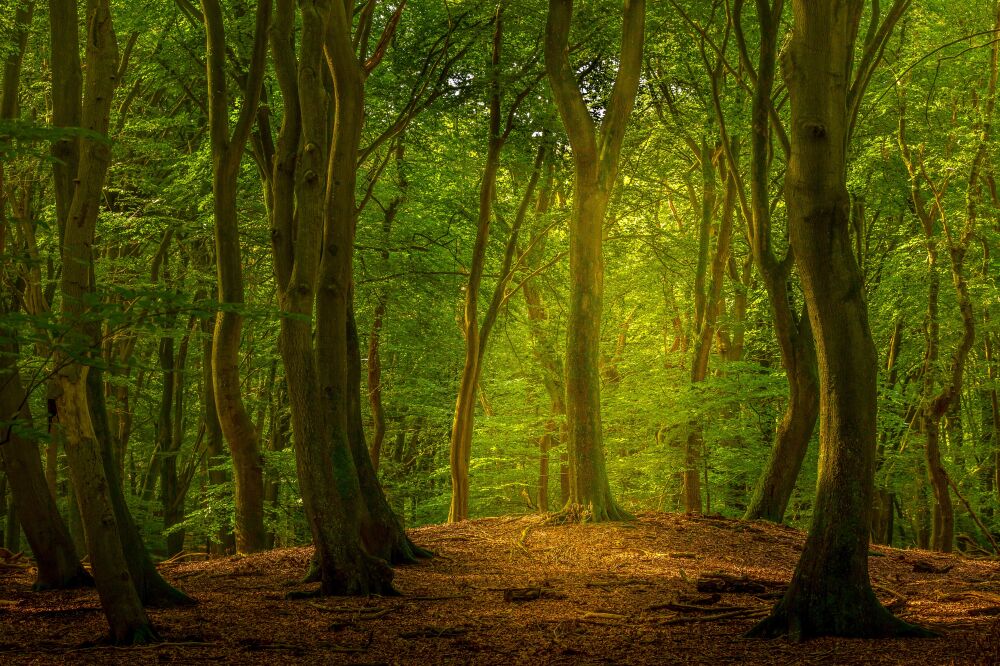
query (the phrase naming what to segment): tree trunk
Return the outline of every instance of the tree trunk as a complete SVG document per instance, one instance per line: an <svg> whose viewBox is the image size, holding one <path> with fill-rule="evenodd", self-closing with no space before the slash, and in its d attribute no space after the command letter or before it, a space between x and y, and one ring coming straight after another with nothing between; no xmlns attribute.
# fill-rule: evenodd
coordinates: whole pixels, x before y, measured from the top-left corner
<svg viewBox="0 0 1000 666"><path fill-rule="evenodd" d="M350 21L343 4L324 1L301 5L303 27L297 66L291 40L295 23L294 6L290 0L279 0L271 37L276 72L286 105L273 166L272 249L281 310L296 316L281 318L280 349L285 368L300 490L316 549L316 562L321 594L392 594L392 572L384 561L367 555L361 543L362 496L350 440L351 406L349 379L349 310L357 152L363 105L361 72L351 48ZM327 111L322 73L324 45L335 82L336 120L331 152L327 153ZM371 464L362 439L360 456ZM355 402L360 405L359 385ZM315 334L312 324L315 304Z"/></svg>
<svg viewBox="0 0 1000 666"><path fill-rule="evenodd" d="M782 62L791 105L791 154L784 182L790 237L817 346L820 387L820 457L814 514L804 549L787 592L769 616L749 633L761 637L789 634L794 640L823 635L874 637L928 634L892 616L877 600L868 577L868 547L874 479L877 357L868 322L862 276L853 252L849 227L849 199L846 187L846 152L852 118L850 110L864 86L851 87L854 44L863 3L859 0L824 3L793 0L794 28ZM866 49L879 49L878 43L866 45Z"/></svg>
<svg viewBox="0 0 1000 666"><path fill-rule="evenodd" d="M258 0L252 61L247 79L246 94L235 129L230 137L225 58L226 43L222 10L218 0L201 0L206 29L209 120L212 147L215 242L219 302L225 306L217 315L213 339L212 362L217 413L223 434L231 450L234 471L236 511L235 516L236 551L240 553L251 553L265 549L263 464L259 448L259 438L242 398L239 369L239 349L243 318L239 310L245 304L237 209L237 181L240 164L260 96L266 46L266 31L271 9L271 0Z"/></svg>
<svg viewBox="0 0 1000 666"><path fill-rule="evenodd" d="M0 348L0 421L9 422L0 432L0 463L6 474L17 516L36 561L37 571L34 589L38 590L70 588L93 584L93 580L81 565L74 544L47 485L36 445L20 435L18 431L31 430L31 413L16 363L16 349L4 343ZM14 331L0 331L0 339L15 340ZM16 552L19 548L13 548L8 544L8 548Z"/></svg>
<svg viewBox="0 0 1000 666"><path fill-rule="evenodd" d="M119 523L116 518L88 402L87 379L90 368L76 360L63 349L56 352L59 390L57 401L60 425L65 436L65 449L71 477L79 504L90 558L101 604L110 626L112 641L123 644L142 643L157 639L139 597L122 548ZM92 248L102 187L111 156L109 146L94 139L80 139L80 162L72 201L67 212L62 249L62 324L67 328L65 343L89 347L95 343L86 332L87 295L92 291L91 270ZM87 64L82 126L98 134L107 135L111 101L117 78L118 54L108 0L88 0ZM77 25L53 25L54 39L72 41Z"/></svg>
<svg viewBox="0 0 1000 666"><path fill-rule="evenodd" d="M819 414L819 393L815 347L806 307L799 316L793 307L789 282L793 259L790 250L779 260L771 243L770 173L774 137L788 153L783 126L775 125L771 118L773 89L777 72L777 59L784 3L757 2L760 41L757 65L757 78L753 89L752 114L750 194L750 210L743 209L749 224L748 232L753 260L761 274L768 296L772 319L789 389L785 412L777 428L768 462L756 484L745 514L746 519L782 520L802 465ZM725 126L717 85L713 90L713 99L720 125ZM741 36L742 32L741 3L734 6L733 25ZM738 171L740 167L732 151L726 151L729 168Z"/></svg>
<svg viewBox="0 0 1000 666"><path fill-rule="evenodd" d="M354 313L352 286L348 316L348 336L349 432L351 450L364 508L361 518L360 532L363 545L367 553L393 564L404 564L417 562L417 558L426 557L431 553L416 546L408 537L401 522L390 506L378 480L376 469L365 442L364 424L361 409L361 376L360 345Z"/></svg>
<svg viewBox="0 0 1000 666"><path fill-rule="evenodd" d="M775 289L768 288L776 334L779 339L789 387L788 403L775 434L774 443L765 468L755 487L744 518L749 520L760 519L781 523L792 494L818 418L820 401L815 347L807 311L796 317L789 306L787 288L783 285Z"/></svg>
<svg viewBox="0 0 1000 666"><path fill-rule="evenodd" d="M369 455L374 469L377 473L380 462L382 448L386 432L386 423L385 412L382 401L382 372L380 346L383 323L386 312L386 301L385 294L380 294L375 309L369 339L367 362L367 391L372 417L373 427L371 443L369 449Z"/></svg>
<svg viewBox="0 0 1000 666"><path fill-rule="evenodd" d="M485 165L479 192L479 202L475 241L466 285L462 324L465 352L452 424L450 447L450 462L452 491L448 517L449 524L468 519L469 503L469 470L479 375L480 346L485 342L480 340L479 295L485 264L486 250L489 238L497 176L504 138L501 134L501 109L500 60L503 30L502 10L498 9L495 19L495 26L492 44L489 110L489 132Z"/></svg>
<svg viewBox="0 0 1000 666"><path fill-rule="evenodd" d="M373 424L372 440L369 449L372 465L377 475L386 430L385 413L382 401L382 384L381 339L387 307L388 296L385 289L379 289L376 296L376 304L371 331L369 336L367 386ZM399 190L384 211L382 227L382 241L384 245L380 252L383 269L388 269L389 251L393 223L405 198L408 182L404 170L404 150L402 139L398 139L394 158Z"/></svg>
<svg viewBox="0 0 1000 666"><path fill-rule="evenodd" d="M184 427L184 407L185 383L184 378L191 331L196 322L192 319L186 330L172 363L170 388L173 395L171 399L173 411L166 452L161 469L161 495L163 510L163 523L166 530L184 521L184 502L188 486L178 478L178 460L183 443ZM178 554L184 549L185 530L175 530L166 536L166 553L168 558Z"/></svg>
<svg viewBox="0 0 1000 666"><path fill-rule="evenodd" d="M268 452L277 452L285 450L288 445L291 425L288 410L288 398L286 380L282 377L271 404L272 409L270 432L268 439ZM279 478L273 474L265 480L265 502L270 508L273 514L277 514L280 508L280 491L281 487ZM275 548L276 534L272 531L268 536L268 548Z"/></svg>
<svg viewBox="0 0 1000 666"><path fill-rule="evenodd" d="M35 590L61 589L93 584L93 580L80 564L76 549L56 505L56 437L46 448L47 468L43 471L37 445L21 434L32 430L32 418L28 401L18 368L19 350L16 331L0 325L0 422L5 424L0 430L0 468L4 471L11 495L7 521L7 548L16 552L20 550L19 526L23 530L36 562ZM18 101L21 68L34 7L32 2L18 5L14 18L14 48L5 57L0 102L0 119L15 119L19 117ZM7 193L3 170L4 165L0 165L0 235L6 235ZM9 303L0 303L0 318L21 307L20 297L14 296ZM10 274L4 278L16 284L16 278ZM61 4L52 11L69 9ZM13 544L15 533L19 536Z"/></svg>
<svg viewBox="0 0 1000 666"><path fill-rule="evenodd" d="M638 87L644 38L645 0L625 0L619 67L600 127L596 127L576 81L576 75L569 62L568 40L573 11L572 0L550 0L545 41L545 64L555 102L572 146L575 171L573 206L570 221L570 287L566 361L566 399L568 430L569 485L568 509L581 518L595 521L624 519L629 516L617 506L612 496L606 471L601 422L599 361L603 290L603 223L607 206L617 175L618 162L626 124L631 113Z"/></svg>
<svg viewBox="0 0 1000 666"><path fill-rule="evenodd" d="M224 439L216 407L214 387L214 375L211 364L213 343L212 334L214 327L214 315L202 320L203 343L202 348L202 408L205 414L206 438L206 457L209 466L208 475L209 487L218 486L227 482L228 476L225 470L213 468L221 466L225 461ZM230 554L235 552L235 537L228 517L223 517L223 525L210 543L210 551L216 555Z"/></svg>

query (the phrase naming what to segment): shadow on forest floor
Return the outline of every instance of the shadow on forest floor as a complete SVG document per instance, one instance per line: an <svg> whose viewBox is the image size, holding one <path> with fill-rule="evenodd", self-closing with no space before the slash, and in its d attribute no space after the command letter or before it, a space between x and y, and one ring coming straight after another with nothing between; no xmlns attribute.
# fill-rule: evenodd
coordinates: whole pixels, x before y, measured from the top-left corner
<svg viewBox="0 0 1000 666"><path fill-rule="evenodd" d="M741 637L772 604L791 575L805 538L803 532L766 523L648 513L629 524L547 526L538 517L494 518L412 530L414 541L439 553L433 560L397 569L395 582L403 597L285 601L309 562L310 548L285 549L252 556L160 565L166 577L200 601L195 607L150 612L166 644L120 649L98 644L107 628L94 591L31 593L27 569L0 570L0 663L135 663L162 662L408 664L758 663L763 664L988 664L1000 661L1000 563L876 546L869 563L878 596L906 620L936 629L942 638L898 640L821 639L803 643L750 640Z"/></svg>

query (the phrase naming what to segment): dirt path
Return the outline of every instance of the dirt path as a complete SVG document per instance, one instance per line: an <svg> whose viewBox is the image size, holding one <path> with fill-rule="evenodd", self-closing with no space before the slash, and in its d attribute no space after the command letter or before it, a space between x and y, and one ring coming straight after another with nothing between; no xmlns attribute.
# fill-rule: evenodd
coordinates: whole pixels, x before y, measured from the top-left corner
<svg viewBox="0 0 1000 666"><path fill-rule="evenodd" d="M646 513L632 524L544 526L537 517L477 520L454 526L434 526L413 530L414 540L440 555L419 565L397 568L396 581L402 597L287 601L286 592L305 588L291 583L305 570L310 549L289 549L248 557L162 565L165 575L200 601L194 608L150 612L167 644L137 648L113 648L96 644L107 629L94 591L30 594L27 570L0 570L0 663L136 663L161 662L405 664L732 664L1000 664L1000 566L995 562L878 547L870 562L880 598L905 619L931 627L943 634L939 639L878 641L823 639L802 644L741 638L790 578L804 534L775 525ZM741 587L747 592L712 594L712 589Z"/></svg>

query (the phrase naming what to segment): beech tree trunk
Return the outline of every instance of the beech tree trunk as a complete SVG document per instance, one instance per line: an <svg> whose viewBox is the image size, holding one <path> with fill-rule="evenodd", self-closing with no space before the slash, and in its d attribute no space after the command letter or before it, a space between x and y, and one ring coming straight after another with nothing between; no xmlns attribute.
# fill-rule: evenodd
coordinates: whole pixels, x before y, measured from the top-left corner
<svg viewBox="0 0 1000 666"><path fill-rule="evenodd" d="M226 74L226 42L222 9L218 0L201 0L206 30L209 119L212 149L216 257L219 301L225 306L217 315L213 338L212 363L217 414L222 431L231 451L234 471L236 511L235 520L236 548L238 553L251 553L265 549L263 463L259 448L259 436L242 399L239 370L239 349L243 318L238 309L244 305L244 293L237 210L237 180L241 160L256 112L265 68L266 34L271 11L271 0L258 0L253 51L243 104L231 136L230 132Z"/></svg>
<svg viewBox="0 0 1000 666"><path fill-rule="evenodd" d="M480 346L484 344L480 337L479 296L485 264L486 249L489 238L497 176L504 139L501 133L501 115L500 60L502 40L502 10L497 10L492 44L489 111L489 131L486 160L480 187L476 235L465 292L462 326L465 343L465 352L452 424L450 445L451 497L448 518L449 524L468 519L469 491L469 471L479 373Z"/></svg>
<svg viewBox="0 0 1000 666"><path fill-rule="evenodd" d="M775 254L771 239L770 168L775 139L788 156L789 148L784 126L774 120L777 115L772 106L773 89L777 71L777 59L784 7L783 0L774 2L762 1L756 3L758 32L760 38L752 103L751 161L749 211L745 207L752 256L764 283L789 391L785 411L775 433L774 442L768 461L754 488L745 515L746 520L763 519L781 523L793 490L819 415L819 393L815 346L806 305L800 315L794 308L790 283L793 260L790 248L780 260ZM732 20L743 59L749 62L742 25L742 3L735 3ZM717 88L713 88L713 99L720 125L724 127L724 118ZM731 170L740 170L732 150L726 153ZM742 191L740 199L745 206L746 195Z"/></svg>
<svg viewBox="0 0 1000 666"><path fill-rule="evenodd" d="M122 644L144 643L156 639L129 571L102 461L88 402L87 377L90 367L74 359L64 349L56 352L60 394L56 397L70 474L79 504L91 563L101 604L110 626L112 641ZM62 297L61 323L67 328L66 343L90 347L95 342L85 333L86 297L92 291L91 254L102 187L111 156L109 145L92 139L81 139L79 173L65 228L62 249L63 269L60 286ZM82 125L91 131L103 135L107 134L112 97L117 81L118 52L108 0L88 0L86 85L83 101ZM77 29L75 25L53 26L53 34L72 43Z"/></svg>
<svg viewBox="0 0 1000 666"><path fill-rule="evenodd" d="M209 468L208 473L208 486L216 486L226 483L228 475L224 470L212 469L225 463L225 443L216 407L214 387L214 376L211 363L213 343L212 334L214 327L214 315L202 320L202 406L205 416L206 457ZM225 522L213 539L209 548L212 553L217 555L234 553L235 549L235 536L228 518L225 518Z"/></svg>
<svg viewBox="0 0 1000 666"><path fill-rule="evenodd" d="M65 589L93 584L93 579L82 567L70 534L57 508L54 497L49 491L36 444L19 435L19 431L30 429L32 419L28 402L16 363L17 348L9 344L0 344L0 421L10 423L0 431L0 463L6 475L18 521L21 525L36 562L37 571L34 590ZM0 329L0 339L16 340L14 331Z"/></svg>
<svg viewBox="0 0 1000 666"><path fill-rule="evenodd" d="M824 3L793 0L794 27L782 65L791 103L791 152L785 180L790 236L816 343L820 383L820 459L814 513L804 549L787 592L769 616L751 631L750 636L790 635L794 640L823 635L864 637L919 636L929 633L895 618L878 601L870 585L868 566L869 531L874 483L877 357L868 322L862 274L854 256L850 235L849 198L846 186L846 154L851 125L867 79L866 70L884 42L866 40L865 51L858 65L859 78L852 83L855 41L864 1L846 0ZM905 9L906 0L889 9L890 18ZM885 36L878 39L887 39L893 25L887 21Z"/></svg>
<svg viewBox="0 0 1000 666"><path fill-rule="evenodd" d="M0 421L6 424L0 431L0 464L11 492L11 502L7 526L12 536L19 523L36 560L35 590L62 589L93 584L93 580L80 564L76 549L55 502L55 467L51 459L52 446L47 447L48 470L43 470L37 444L19 434L32 429L32 415L18 367L19 350L16 331L0 325ZM0 119L14 119L19 117L18 101L21 68L34 6L33 2L18 6L14 18L14 49L5 57L0 102ZM4 165L0 163L0 236L10 238L7 227L7 191L4 176ZM4 294L0 309L0 318L21 307L20 297ZM17 278L7 274L3 279L14 282ZM15 552L21 549L8 544L9 548Z"/></svg>
<svg viewBox="0 0 1000 666"><path fill-rule="evenodd" d="M352 50L349 15L342 3L325 0L301 4L302 28L298 63L293 49L294 7L290 0L279 0L270 40L276 71L286 107L278 138L272 177L272 248L281 309L295 316L281 319L280 349L285 367L300 489L316 549L315 564L322 594L392 594L392 571L383 560L368 554L362 544L363 516L371 516L364 503L358 465L363 460L374 481L374 472L363 438L350 437L353 425L364 431L360 419L360 359L356 331L352 334L350 310L357 156L363 110L363 70ZM331 149L327 150L327 112L323 71L324 50L334 79L336 120ZM356 386L349 385L356 374Z"/></svg>
<svg viewBox="0 0 1000 666"><path fill-rule="evenodd" d="M617 176L618 162L626 124L631 112L638 87L644 38L645 0L625 0L619 68L600 128L596 127L576 81L576 75L569 61L568 42L573 10L572 0L550 0L545 41L545 64L554 99L571 144L575 169L573 205L570 221L570 292L567 328L566 377L566 399L568 430L569 490L568 510L583 519L595 521L624 519L630 517L614 502L607 476L601 424L600 380L599 372L601 320L603 307L603 223L609 199Z"/></svg>

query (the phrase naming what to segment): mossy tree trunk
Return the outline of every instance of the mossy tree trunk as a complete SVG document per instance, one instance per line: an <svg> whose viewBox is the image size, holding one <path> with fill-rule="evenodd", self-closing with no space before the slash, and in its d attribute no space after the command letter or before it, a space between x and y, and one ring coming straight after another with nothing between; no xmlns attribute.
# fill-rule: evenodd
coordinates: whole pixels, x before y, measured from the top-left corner
<svg viewBox="0 0 1000 666"><path fill-rule="evenodd" d="M37 445L23 434L32 430L32 415L18 367L19 350L16 331L3 326L0 330L0 422L6 424L0 430L0 468L4 471L11 492L13 520L8 519L8 529L20 523L36 561L35 589L61 589L94 583L80 564L78 555L68 530L56 506L55 479L43 469ZM19 115L18 102L20 75L34 3L19 5L14 18L14 49L5 57L0 100L0 119L16 119ZM4 176L4 165L0 163L0 237L9 238L7 188ZM0 305L0 318L22 308L21 299L18 295L4 293ZM3 275L3 281L18 284L15 275Z"/></svg>
<svg viewBox="0 0 1000 666"><path fill-rule="evenodd" d="M69 349L63 348L56 351L59 392L57 404L71 478L80 508L86 541L101 604L110 626L112 641L122 644L144 643L156 638L129 570L102 460L100 444L95 433L88 397L88 365L81 363ZM63 270L60 283L62 299L61 324L68 330L63 344L77 344L86 349L93 345L84 322L88 312L87 297L92 291L92 248L104 180L111 156L110 148L106 143L90 138L80 139L80 161L73 198L67 212L62 248ZM117 82L118 50L107 0L89 0L87 4L87 66L81 117L83 127L99 135L107 135L113 93ZM73 43L78 28L74 25L53 26L60 39Z"/></svg>
<svg viewBox="0 0 1000 666"><path fill-rule="evenodd" d="M756 483L745 513L745 519L760 519L781 522L793 491L819 415L819 392L815 345L805 303L800 314L796 311L791 283L793 260L791 246L780 259L775 253L771 238L770 175L774 145L779 145L787 157L791 149L786 130L773 103L774 85L777 73L777 59L784 7L784 0L756 2L757 32L760 40L756 63L752 63L743 29L742 2L735 2L732 21L741 63L757 72L753 83L750 185L749 202L739 174L740 166L731 150L726 151L727 160L740 185L740 203L747 222L752 256L767 291L774 329L788 385L788 401L775 433L773 446L764 470ZM717 84L713 83L713 100L718 120L725 136L725 123Z"/></svg>
<svg viewBox="0 0 1000 666"><path fill-rule="evenodd" d="M295 8L291 0L279 0L270 38L275 68L286 106L276 146L271 179L272 247L280 307L286 313L281 322L280 349L285 367L299 481L316 551L315 564L322 594L392 594L392 571L380 556L391 559L392 553L364 542L365 526L374 514L363 493L362 473L384 501L364 442L360 411L360 349L352 318L352 267L357 157L363 111L363 82L368 70L355 56L350 37L350 18L341 2L300 2L303 29L297 58L294 49ZM324 53L334 81L334 133L327 144L327 98L323 79ZM390 532L403 533L397 521L392 523ZM352 429L360 429L362 435L352 437Z"/></svg>
<svg viewBox="0 0 1000 666"><path fill-rule="evenodd" d="M638 87L644 39L645 0L625 0L619 67L602 122L596 126L577 83L575 71L570 65L568 43L573 11L573 0L550 0L545 41L545 64L554 99L571 145L575 169L573 203L570 225L570 291L567 327L566 381L569 463L569 497L567 508L592 521L617 520L629 517L613 500L607 476L602 434L599 367L601 319L603 308L603 221L617 175L621 146Z"/></svg>
<svg viewBox="0 0 1000 666"><path fill-rule="evenodd" d="M259 447L259 436L243 401L239 370L239 352L243 317L239 309L245 304L237 209L237 182L241 160L255 117L266 65L267 29L271 12L272 0L258 0L252 56L246 79L245 98L233 130L230 135L228 87L226 80L226 40L222 7L218 0L201 0L206 31L209 126L211 138L218 298L223 307L217 315L213 339L212 360L217 416L232 455L236 495L235 531L237 552L245 554L265 549L263 463Z"/></svg>
<svg viewBox="0 0 1000 666"><path fill-rule="evenodd" d="M32 419L28 402L17 366L17 348L9 344L1 344L0 349L0 420L7 424L0 431L0 464L7 477L17 515L35 559L37 569L34 590L65 589L94 583L91 577L83 568L67 527L59 513L54 497L49 491L36 444L21 434L32 429ZM0 329L0 339L15 340L14 331Z"/></svg>
<svg viewBox="0 0 1000 666"><path fill-rule="evenodd" d="M863 52L855 67L854 49L864 1L856 0L821 3L793 0L794 28L782 61L791 107L790 158L784 182L791 241L816 342L820 382L820 457L814 513L804 549L787 592L769 616L751 631L750 636L788 635L797 640L822 635L877 637L928 634L892 616L878 601L871 587L868 569L869 532L874 485L877 356L868 321L862 275L852 249L849 215L850 202L846 186L847 141L867 82L893 26L909 3L899 0L889 8L887 17L866 37Z"/></svg>

